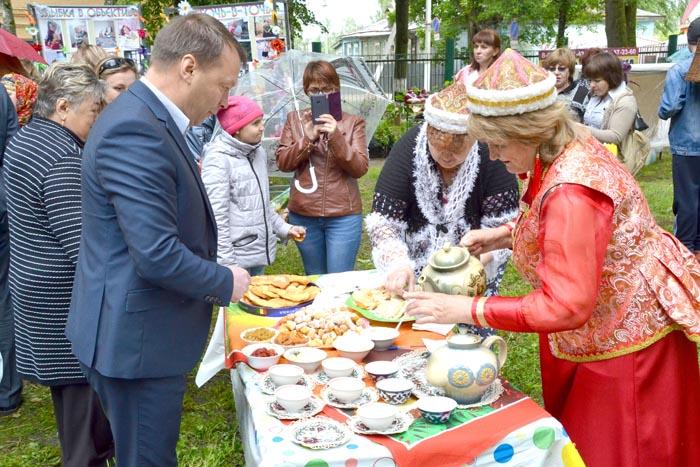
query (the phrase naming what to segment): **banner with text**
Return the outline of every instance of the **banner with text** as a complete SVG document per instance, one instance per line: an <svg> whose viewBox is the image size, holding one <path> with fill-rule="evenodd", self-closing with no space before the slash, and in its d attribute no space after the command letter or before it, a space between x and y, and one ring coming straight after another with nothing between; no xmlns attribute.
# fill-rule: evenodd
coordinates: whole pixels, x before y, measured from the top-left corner
<svg viewBox="0 0 700 467"><path fill-rule="evenodd" d="M138 5L102 6L49 6L36 4L32 6L39 30L39 37L42 48L42 54L49 64L56 60L65 61L84 42L102 47L108 52L123 55L124 51L141 50L139 31L142 28Z"/></svg>
<svg viewBox="0 0 700 467"><path fill-rule="evenodd" d="M283 2L260 1L233 5L193 6L192 10L200 13L204 13L216 18L224 24L239 42L247 53L249 62L260 62L270 60L276 57L287 49L289 45L285 6Z"/></svg>

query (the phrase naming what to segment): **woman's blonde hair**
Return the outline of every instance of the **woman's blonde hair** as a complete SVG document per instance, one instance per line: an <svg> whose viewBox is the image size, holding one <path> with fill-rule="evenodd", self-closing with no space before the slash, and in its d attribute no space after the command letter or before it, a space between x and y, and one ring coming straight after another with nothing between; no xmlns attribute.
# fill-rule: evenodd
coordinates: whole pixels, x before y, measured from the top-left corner
<svg viewBox="0 0 700 467"><path fill-rule="evenodd" d="M91 45L86 42L83 42L72 56L70 62L74 64L83 64L87 65L97 73L97 67L100 62L110 56L102 47L95 45Z"/></svg>
<svg viewBox="0 0 700 467"><path fill-rule="evenodd" d="M63 62L54 62L45 72L38 84L38 94L34 109L34 115L44 118L50 118L56 111L56 106L59 99L66 99L70 106L78 106L86 99L91 98L104 102L104 86L93 69L86 65Z"/></svg>
<svg viewBox="0 0 700 467"><path fill-rule="evenodd" d="M472 114L469 120L468 130L470 134L480 141L489 143L503 143L509 141L515 141L536 146L543 161L552 162L565 146L581 135L572 119L567 104L558 101L544 109L518 115L502 116L484 116Z"/></svg>

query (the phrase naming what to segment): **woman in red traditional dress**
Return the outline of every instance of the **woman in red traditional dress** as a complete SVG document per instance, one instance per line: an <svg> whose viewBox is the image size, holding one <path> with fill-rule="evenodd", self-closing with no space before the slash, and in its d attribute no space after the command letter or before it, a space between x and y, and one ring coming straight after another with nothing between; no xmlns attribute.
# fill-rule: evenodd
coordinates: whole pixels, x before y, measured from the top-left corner
<svg viewBox="0 0 700 467"><path fill-rule="evenodd" d="M474 254L512 246L514 264L535 289L523 297L469 297L422 293L409 293L408 314L416 317L418 323L440 322L445 323L462 322L511 331L540 333L540 357L545 408L562 422L587 465L597 467L700 465L700 378L696 342L700 341L700 264L682 244L656 224L642 192L632 176L594 137L572 120L564 104L556 101L554 76L508 49L473 86L468 86L471 113L469 134L489 144L491 158L501 160L510 172L527 177L526 191L521 201L521 213L515 224L468 232L462 242Z"/></svg>

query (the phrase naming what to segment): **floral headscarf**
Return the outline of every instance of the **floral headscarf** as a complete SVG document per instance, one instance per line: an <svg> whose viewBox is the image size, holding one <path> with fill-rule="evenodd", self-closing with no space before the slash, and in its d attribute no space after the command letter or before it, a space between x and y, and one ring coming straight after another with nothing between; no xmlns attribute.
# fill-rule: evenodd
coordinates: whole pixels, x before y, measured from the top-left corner
<svg viewBox="0 0 700 467"><path fill-rule="evenodd" d="M0 77L0 83L5 86L8 94L15 96L15 105L18 118L18 122L20 127L25 125L30 120L37 97L38 89L38 84L31 79L16 73L10 73Z"/></svg>

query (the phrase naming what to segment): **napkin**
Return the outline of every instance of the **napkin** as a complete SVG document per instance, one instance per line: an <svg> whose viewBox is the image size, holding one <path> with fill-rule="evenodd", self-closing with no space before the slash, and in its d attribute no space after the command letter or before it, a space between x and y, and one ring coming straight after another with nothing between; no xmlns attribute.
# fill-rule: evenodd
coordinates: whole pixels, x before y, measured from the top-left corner
<svg viewBox="0 0 700 467"><path fill-rule="evenodd" d="M197 373L195 380L197 387L201 387L203 385L217 373L221 370L225 368L225 353L224 330L224 308L220 306L215 327L208 346Z"/></svg>
<svg viewBox="0 0 700 467"><path fill-rule="evenodd" d="M420 330L433 332L445 336L454 328L454 324L442 324L432 323L420 324L415 323L411 326L415 330Z"/></svg>

